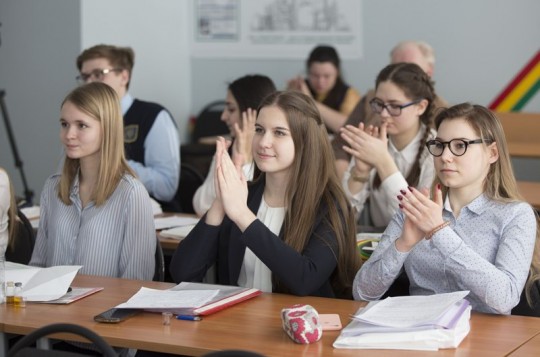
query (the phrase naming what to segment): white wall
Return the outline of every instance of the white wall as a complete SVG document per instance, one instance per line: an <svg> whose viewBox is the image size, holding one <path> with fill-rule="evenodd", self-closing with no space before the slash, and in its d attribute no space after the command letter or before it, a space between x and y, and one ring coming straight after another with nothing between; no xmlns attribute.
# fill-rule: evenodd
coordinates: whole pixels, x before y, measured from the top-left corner
<svg viewBox="0 0 540 357"><path fill-rule="evenodd" d="M1 38L0 53L0 89L4 89L7 93L5 101L29 185L35 193L35 201L39 200L39 196L45 179L56 170L61 156L61 148L58 137L60 103L71 88L76 85L74 59L79 51L79 5L78 1L60 0L0 0L0 34ZM18 171L15 167L3 120L0 124L0 165L7 170L15 185L17 195L23 196L23 184Z"/></svg>
<svg viewBox="0 0 540 357"><path fill-rule="evenodd" d="M81 50L102 43L132 47L135 52L135 64L129 92L135 97L149 101L154 101L164 106L170 111L177 122L181 139L187 138L186 128L191 106L191 77L187 29L188 17L188 1L162 0L150 2L146 0L81 0Z"/></svg>

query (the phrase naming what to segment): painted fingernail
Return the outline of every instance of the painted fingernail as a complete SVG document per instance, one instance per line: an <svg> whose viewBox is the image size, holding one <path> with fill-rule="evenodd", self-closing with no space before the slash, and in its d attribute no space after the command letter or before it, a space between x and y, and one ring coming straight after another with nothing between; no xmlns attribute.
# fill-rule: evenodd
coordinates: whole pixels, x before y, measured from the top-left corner
<svg viewBox="0 0 540 357"><path fill-rule="evenodd" d="M406 195L406 191L404 190L400 190L400 192L404 195Z"/></svg>
<svg viewBox="0 0 540 357"><path fill-rule="evenodd" d="M401 200L399 201L403 200L403 196L399 195L397 196L398 200Z"/></svg>
<svg viewBox="0 0 540 357"><path fill-rule="evenodd" d="M410 192L413 192L413 189L409 186L407 187Z"/></svg>
<svg viewBox="0 0 540 357"><path fill-rule="evenodd" d="M400 209L403 209L403 205L401 204L398 205Z"/></svg>
<svg viewBox="0 0 540 357"><path fill-rule="evenodd" d="M439 184L437 184L437 189L440 190L441 189L441 185Z"/></svg>

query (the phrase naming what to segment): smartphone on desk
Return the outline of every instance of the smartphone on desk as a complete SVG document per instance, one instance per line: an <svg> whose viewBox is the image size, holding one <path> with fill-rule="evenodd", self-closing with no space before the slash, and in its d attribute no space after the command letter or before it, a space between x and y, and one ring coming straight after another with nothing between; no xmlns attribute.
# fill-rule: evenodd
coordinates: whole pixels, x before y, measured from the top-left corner
<svg viewBox="0 0 540 357"><path fill-rule="evenodd" d="M99 314L94 316L94 320L98 322L111 323L118 323L127 319L137 314L141 310L137 309L124 309L112 308Z"/></svg>
<svg viewBox="0 0 540 357"><path fill-rule="evenodd" d="M340 317L338 314L319 314L319 318L321 325L323 331L330 330L328 331L337 330L341 330L342 328Z"/></svg>

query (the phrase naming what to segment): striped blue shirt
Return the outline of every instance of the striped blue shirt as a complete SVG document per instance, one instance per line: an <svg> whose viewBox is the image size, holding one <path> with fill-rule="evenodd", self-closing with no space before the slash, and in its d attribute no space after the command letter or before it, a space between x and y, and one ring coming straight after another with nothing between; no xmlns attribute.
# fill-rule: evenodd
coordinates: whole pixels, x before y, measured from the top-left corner
<svg viewBox="0 0 540 357"><path fill-rule="evenodd" d="M57 174L50 177L45 183L40 202L40 221L37 238L30 265L45 267L60 265L82 265L80 273L84 274L146 280L151 280L154 274L156 239L152 210L149 195L140 181L128 174L123 176L114 192L104 204L98 207L92 201L83 208L79 194L78 176L74 181L70 195L72 205L66 205L58 198L58 187L61 175Z"/></svg>
<svg viewBox="0 0 540 357"><path fill-rule="evenodd" d="M483 194L461 209L458 219L453 214L448 200L446 200L443 211L443 219L451 224L436 232L430 240L422 240L408 252L398 252L394 243L401 235L405 215L400 212L395 215L384 233L378 246L369 259L358 272L354 281L353 292L355 299L374 300L382 296L404 267L409 278L411 295L426 295L466 290L471 291L466 298L474 310L487 313L510 314L512 308L518 304L527 278L535 244L537 225L534 211L530 205L523 202L503 203L489 199Z"/></svg>

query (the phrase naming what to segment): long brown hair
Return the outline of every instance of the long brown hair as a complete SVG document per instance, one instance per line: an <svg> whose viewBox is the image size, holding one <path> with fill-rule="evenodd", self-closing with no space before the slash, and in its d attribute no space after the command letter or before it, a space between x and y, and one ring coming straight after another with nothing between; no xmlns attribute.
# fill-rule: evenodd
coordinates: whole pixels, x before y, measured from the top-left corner
<svg viewBox="0 0 540 357"><path fill-rule="evenodd" d="M118 97L115 91L107 85L99 82L93 82L78 87L68 94L62 103L70 102L82 111L100 122L102 133L101 153L97 183L91 196L97 206L101 205L112 195L124 173L128 173L135 177L135 174L129 166L125 158L124 152L123 121ZM71 186L80 166L79 159L71 159L66 156L64 163L58 192L60 200L67 205L71 205L70 194Z"/></svg>
<svg viewBox="0 0 540 357"><path fill-rule="evenodd" d="M356 231L354 215L335 171L333 153L324 124L313 100L309 97L297 91L274 92L264 99L257 110L258 114L263 107L276 106L286 115L295 149L295 154L286 191L286 213L283 225L283 238L285 243L300 253L305 249L312 234L318 213L324 208L325 218L336 235L337 249L335 256L337 267L331 278L333 288L336 295L350 297L352 282L360 264L356 251L355 236ZM264 179L265 173L255 167L255 179ZM276 291L285 292L288 290L276 280Z"/></svg>
<svg viewBox="0 0 540 357"><path fill-rule="evenodd" d="M435 120L435 127L438 130L442 122L449 120L460 119L464 119L475 131L484 142L491 142L496 144L498 151L499 157L497 161L490 165L489 170L484 181L484 194L491 199L502 202L510 202L525 201L519 192L516 180L513 171L507 144L502 126L495 114L485 107L468 103L462 103L443 110L437 116ZM530 290L534 285L534 281L540 280L540 221L537 213L537 228L535 246L529 276L526 285L526 293L529 304L531 303ZM443 193L443 197L447 197L448 189L436 176L434 182L434 186L440 183Z"/></svg>
<svg viewBox="0 0 540 357"><path fill-rule="evenodd" d="M426 149L425 144L430 136L431 118L433 107L433 102L436 96L433 84L430 78L418 65L411 63L396 63L387 66L381 70L376 79L376 89L381 82L389 81L401 89L404 93L406 97L414 101L423 99L427 100L428 104L422 115L420 115L420 120L426 127L425 131L412 167L406 178L408 186L417 187L421 171L421 165L420 160ZM379 188L381 183L379 175L377 174L373 183L374 188Z"/></svg>

